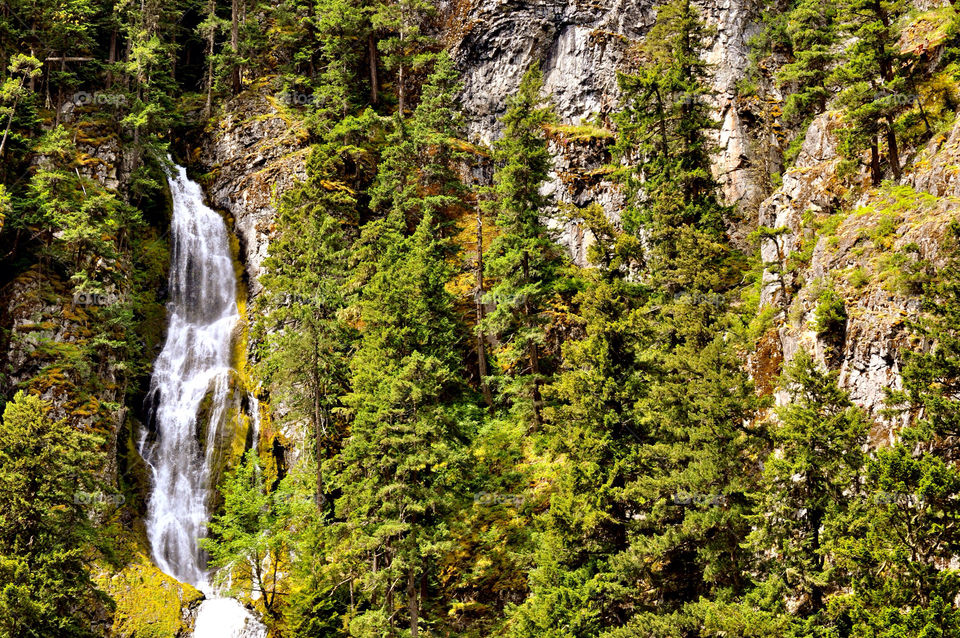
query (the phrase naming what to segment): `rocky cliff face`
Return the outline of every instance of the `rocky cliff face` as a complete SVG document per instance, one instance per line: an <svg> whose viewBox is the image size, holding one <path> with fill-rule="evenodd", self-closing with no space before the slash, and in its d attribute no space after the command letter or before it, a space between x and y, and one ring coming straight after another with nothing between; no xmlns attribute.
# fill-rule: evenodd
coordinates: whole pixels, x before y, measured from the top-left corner
<svg viewBox="0 0 960 638"><path fill-rule="evenodd" d="M240 242L241 257L251 298L261 291L259 279L267 252L277 199L296 182L305 178L306 134L292 119L285 117L282 104L267 92L250 90L226 105L223 118L214 130L210 130L199 145L192 148L192 157L206 173L205 186L212 206L228 214L232 219L234 231Z"/></svg>
<svg viewBox="0 0 960 638"><path fill-rule="evenodd" d="M839 372L841 385L849 391L853 400L870 411L879 423L874 432L874 443L891 438L895 423L885 422L880 413L884 406L884 389L900 387L900 353L903 348L923 346L914 342L906 323L919 312L919 294L924 270L933 271L943 263L939 250L947 225L960 216L960 187L955 168L960 159L960 123L916 152L917 157L899 183L892 180L872 189L865 174L842 179L838 176L839 159L835 132L840 122L838 113L826 113L810 124L797 164L784 175L782 186L765 201L759 211L759 224L781 230L779 235L762 243L762 259L772 266L765 272L761 302L782 309L776 329L781 355L787 361L802 347ZM816 323L816 311L825 289L835 290L843 300L845 322L826 331Z"/></svg>
<svg viewBox="0 0 960 638"><path fill-rule="evenodd" d="M460 25L451 32L452 53L463 76L462 102L468 121L468 134L476 141L489 144L500 135L499 118L504 114L506 98L515 91L527 67L539 62L544 72L544 91L550 95L560 121L568 125L591 124L609 128L611 114L620 100L616 76L633 46L642 41L655 20L656 3L645 0L618 0L607 5L557 0L543 2L487 1L447 5L448 23ZM737 100L736 86L748 66L748 39L757 31L752 4L741 0L719 0L700 3L705 19L715 34L708 58L713 70L714 103L721 126L717 134L718 149L714 169L727 201L736 205L747 221L754 220L757 206L767 193L762 175L777 167L778 141L771 131L751 124L757 122L757 105ZM580 205L596 201L615 219L622 201L615 186L596 172L609 158L586 143L554 144L555 158L554 180L546 188L560 200ZM577 263L584 264L584 243L591 241L576 224L566 224L560 237ZM734 228L735 238L744 235Z"/></svg>
<svg viewBox="0 0 960 638"><path fill-rule="evenodd" d="M782 153L777 92L766 101L738 96L737 86L748 67L748 40L759 29L753 4L740 0L717 0L698 3L714 34L707 60L712 64L715 112L720 123L714 169L726 200L739 211L728 227L736 244L746 247L746 236L760 225L784 230L761 245L763 260L774 266L765 272L761 301L779 312L754 361L758 371L793 355L803 346L841 373L841 381L856 401L879 417L885 388L899 385L899 350L909 342L904 320L917 313L918 287L900 276L905 263L938 263L937 247L955 207L960 181L950 167L957 163L960 128L927 146L899 185L870 190L866 174L840 179L836 135L841 115L831 112L818 117L806 130L800 156L775 189L769 177L780 169ZM597 201L615 221L624 202L616 185L607 178L612 134L610 116L620 97L615 74L655 21L656 4L647 0L618 0L607 6L568 1L480 0L442 4L443 36L463 77L462 99L470 141L489 144L500 135L498 120L506 101L531 63L539 62L560 123L550 132L555 161L552 181L544 188L558 200L582 206ZM257 294L277 197L304 174L304 138L272 98L251 91L228 105L226 117L195 151L198 162L209 172L207 187L213 204L233 216L251 293ZM815 318L821 292L829 287L844 299L846 322L842 330L818 331ZM574 261L584 266L589 233L572 221L557 228ZM864 193L851 203L851 193Z"/></svg>

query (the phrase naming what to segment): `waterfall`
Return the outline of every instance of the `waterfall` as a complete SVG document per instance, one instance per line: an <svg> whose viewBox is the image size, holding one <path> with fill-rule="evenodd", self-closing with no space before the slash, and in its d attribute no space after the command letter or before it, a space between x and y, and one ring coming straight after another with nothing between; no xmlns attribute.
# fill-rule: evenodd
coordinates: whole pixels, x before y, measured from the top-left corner
<svg viewBox="0 0 960 638"><path fill-rule="evenodd" d="M173 202L172 247L169 282L168 329L165 345L155 363L146 401L148 426L140 442L140 452L149 467L152 483L146 526L154 560L162 571L205 592L208 596L198 612L196 638L258 638L266 635L266 629L234 599L217 598L209 583L205 556L197 544L206 531L212 465L218 430L225 416L230 393L231 345L238 318L235 275L225 223L219 215L204 204L200 185L188 179L185 168L177 166L168 179Z"/></svg>

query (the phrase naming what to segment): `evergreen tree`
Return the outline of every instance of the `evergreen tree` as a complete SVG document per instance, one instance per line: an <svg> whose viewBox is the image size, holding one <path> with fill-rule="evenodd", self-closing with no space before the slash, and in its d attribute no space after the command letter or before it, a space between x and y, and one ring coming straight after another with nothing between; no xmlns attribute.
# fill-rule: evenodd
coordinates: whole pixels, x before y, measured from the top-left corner
<svg viewBox="0 0 960 638"><path fill-rule="evenodd" d="M960 403L955 398L960 395L960 278L960 224L955 222L949 226L943 245L946 261L935 279L925 286L921 307L923 314L909 326L929 347L928 351L905 350L904 355L903 376L903 390L889 391L887 400L896 415L907 417L911 426L902 433L905 441L918 443L937 452L946 460L954 460L957 456L955 449L960 436Z"/></svg>
<svg viewBox="0 0 960 638"><path fill-rule="evenodd" d="M842 28L852 40L846 51L846 59L834 72L832 81L844 88L839 97L840 103L847 108L847 118L850 124L844 140L845 152L852 158L869 147L871 154L871 175L875 186L883 179L880 163L879 138L885 138L888 164L895 178L899 178L901 169L895 119L909 102L905 99L906 79L903 69L906 60L899 50L899 35L898 24L910 5L904 0L856 0L843 5L840 17Z"/></svg>
<svg viewBox="0 0 960 638"><path fill-rule="evenodd" d="M277 596L286 593L280 579L289 571L288 537L285 527L289 505L288 493L283 490L270 491L256 452L250 449L232 473L228 475L220 487L224 500L223 511L215 516L207 526L211 536L200 541L201 546L210 553L210 566L216 569L220 584L237 581L250 583L251 591L262 602L264 611L271 616L278 617L280 601Z"/></svg>
<svg viewBox="0 0 960 638"><path fill-rule="evenodd" d="M543 126L554 120L554 114L541 98L542 74L535 66L526 72L515 95L508 99L502 138L494 144L494 185L487 193L487 210L496 215L496 226L499 232L485 255L485 275L494 282L484 299L497 305L486 317L481 328L497 337L501 345L496 352L497 364L506 374L503 392L522 412L523 416L541 425L543 403L540 389L549 370L549 362L544 360L550 300L565 290L564 259L546 222L550 205L549 199L541 193L541 187L548 177L552 163Z"/></svg>
<svg viewBox="0 0 960 638"><path fill-rule="evenodd" d="M467 189L457 173L459 163L465 159L465 154L457 149L456 142L462 132L463 117L456 104L456 97L461 87L451 59L445 52L436 57L434 68L423 88L420 101L409 118L395 117L395 128L386 141L376 180L370 190L372 209L384 212L389 211L401 214L411 231L425 215L431 215L439 222L451 219L459 209L463 208Z"/></svg>
<svg viewBox="0 0 960 638"><path fill-rule="evenodd" d="M584 290L574 298L575 315L567 319L582 327L584 337L564 343L561 371L544 392L556 406L545 408L545 435L551 452L559 459L548 509L538 518L535 539L534 567L530 574L530 597L510 616L513 636L551 635L562 628L576 636L597 635L602 628L616 625L625 618L625 609L606 603L601 593L611 570L610 558L627 549L631 505L622 490L637 471L632 458L638 435L637 399L646 393L644 370L651 331L644 315L645 287L626 276L641 262L638 240L617 230L597 205L577 212L596 239L589 252L594 268L584 273Z"/></svg>
<svg viewBox="0 0 960 638"><path fill-rule="evenodd" d="M852 524L830 543L835 563L849 576L850 592L831 601L829 612L836 626L852 627L852 635L956 635L960 630L960 612L954 603L960 592L960 572L949 565L949 559L960 550L960 535L957 524L960 519L960 473L954 465L933 454L917 452L913 445L898 443L891 447L880 449L866 464L864 498L858 505Z"/></svg>
<svg viewBox="0 0 960 638"><path fill-rule="evenodd" d="M436 13L436 7L427 0L381 0L372 7L371 23L376 33L381 34L377 47L384 55L384 63L387 69L396 72L395 86L398 103L398 113L401 117L405 116L407 108L411 102L410 95L411 76L415 76L436 56L431 50L435 40L426 34L426 21Z"/></svg>
<svg viewBox="0 0 960 638"><path fill-rule="evenodd" d="M0 586L0 636L7 638L50 636L74 637L92 635L88 613L96 592L88 574L84 546L92 540L92 529L85 510L83 495L89 494L93 486L90 473L94 439L61 421L53 422L46 414L50 407L38 397L19 392L5 407L0 425Z"/></svg>
<svg viewBox="0 0 960 638"><path fill-rule="evenodd" d="M659 8L657 21L638 56L643 68L635 75L619 75L625 106L615 117L620 135L614 150L626 167L619 172L628 196L625 224L628 229L644 228L649 246L645 256L645 277L667 297L708 295L729 287L735 274L726 262L731 253L725 236L724 215L730 212L717 201L717 186L710 169L711 138L707 133L718 126L707 100L710 90L706 81L709 68L702 58L710 32L687 0L674 0ZM698 328L711 320L703 315L682 322ZM702 311L710 310L712 304L694 304Z"/></svg>
<svg viewBox="0 0 960 638"><path fill-rule="evenodd" d="M259 370L275 398L291 408L286 418L309 422L317 468L337 451L346 428L341 410L349 379L349 353L356 338L355 332L341 314L347 306L348 292L345 288L348 271L349 245L348 234L357 200L351 188L338 179L338 158L329 156L330 149L321 145L314 149L308 165L309 178L305 184L289 192L278 208L278 232L270 246L270 254L264 262L263 293L256 302L262 313L253 332L260 344L261 362ZM328 491L318 472L316 491L317 505L327 505Z"/></svg>
<svg viewBox="0 0 960 638"><path fill-rule="evenodd" d="M366 266L359 270L368 274L360 296L361 343L351 362L351 392L345 401L352 414L350 433L334 465L336 486L342 494L336 502L338 546L334 555L361 598L349 626L352 636L395 635L404 616L411 636L418 635L422 608L421 593L429 583L446 534L443 515L451 508L455 493L448 479L462 455L458 423L465 419L457 400L462 391L456 372L462 331L445 285L449 278L444 245L431 213L425 214L413 235L405 235L405 223L398 211L365 226L360 242L368 249L357 254L372 257L372 275Z"/></svg>
<svg viewBox="0 0 960 638"><path fill-rule="evenodd" d="M783 112L785 118L803 130L810 119L824 110L831 94L827 82L831 68L837 58L834 49L837 38L837 8L833 0L799 0L789 12L786 29L793 55L793 60L781 68L776 76L777 84L789 93L785 101Z"/></svg>
<svg viewBox="0 0 960 638"><path fill-rule="evenodd" d="M955 465L957 437L960 433L960 404L956 392L960 371L960 341L957 328L960 315L960 225L950 225L942 249L947 261L934 280L924 288L921 318L911 324L912 330L931 348L927 351L904 351L903 389L888 392L889 416L903 418L910 424L900 432L901 440L891 447L879 450L867 463L865 498L849 535L836 543L840 563L851 573L853 592L838 602L836 613L862 633L880 630L912 635L953 635L960 631L960 615L954 602L960 591L960 574L947 563L958 552L960 511L960 473Z"/></svg>
<svg viewBox="0 0 960 638"><path fill-rule="evenodd" d="M853 405L846 393L838 387L835 373L824 372L808 353L802 350L797 353L780 381L789 395L789 402L777 411L777 422L772 428L772 451L765 461L762 481L758 487L755 527L749 541L759 557L763 589L778 610L784 609L786 597L796 601L797 614L815 624L822 623L827 596L840 587L828 549L830 542L842 534L864 463L862 448L865 442L868 424L864 413Z"/></svg>

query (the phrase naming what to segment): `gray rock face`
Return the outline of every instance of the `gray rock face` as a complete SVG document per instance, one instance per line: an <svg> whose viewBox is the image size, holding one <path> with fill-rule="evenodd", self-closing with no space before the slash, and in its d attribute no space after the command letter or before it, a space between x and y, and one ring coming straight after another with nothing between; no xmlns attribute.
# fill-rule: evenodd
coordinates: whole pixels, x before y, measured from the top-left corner
<svg viewBox="0 0 960 638"><path fill-rule="evenodd" d="M935 269L944 262L939 250L946 227L960 212L960 184L953 168L960 162L960 124L947 135L934 139L919 155L899 185L873 189L863 174L842 181L836 174L839 161L835 131L841 120L836 113L826 113L810 124L797 164L784 175L782 186L760 206L759 223L786 231L775 240L765 240L760 252L767 263L802 249L804 242L816 241L806 266L783 280L773 267L765 272L762 303L783 308L783 318L777 330L783 359L788 362L801 347L838 372L840 382L855 402L868 410L877 421L872 436L874 445L890 441L895 436L897 423L883 420L885 389L901 387L901 350L921 346L908 331L907 322L916 318L920 306L917 287L904 280L898 260L929 262ZM841 333L819 333L816 328L815 316L819 293L830 287L843 298L847 318ZM835 226L816 235L803 218L805 214L822 222L832 213ZM865 193L852 206L840 207L850 187Z"/></svg>
<svg viewBox="0 0 960 638"><path fill-rule="evenodd" d="M516 90L525 71L537 61L544 71L544 94L549 94L560 120L566 124L595 123L610 127L609 115L617 108L619 97L616 76L631 46L641 42L656 18L656 3L649 0L616 0L608 5L556 0L536 2L484 0L470 5L462 15L451 15L450 22L465 25L457 30L451 52L462 74L464 86L461 98L468 123L468 135L475 141L490 143L500 135L499 118L504 114L506 99ZM770 166L759 161L755 132L751 132L742 107L735 99L737 84L748 66L748 41L757 27L751 19L751 4L737 0L710 0L699 5L706 22L714 29L714 40L706 59L712 66L716 113L721 126L717 134L718 149L714 169L728 203L736 204L749 219L766 193L757 175ZM612 219L617 219L622 200L614 184L603 180L570 188L570 169L593 170L609 159L595 153L584 162L583 149L555 146L555 179L546 189L560 200L580 205L598 201ZM584 230L569 222L559 237L577 263L583 265ZM776 138L768 134L768 146L776 146ZM455 14L453 4L446 11Z"/></svg>
<svg viewBox="0 0 960 638"><path fill-rule="evenodd" d="M200 163L211 175L206 191L212 205L230 215L233 220L233 229L240 241L240 249L250 295L255 297L262 289L259 279L262 272L262 264L267 255L269 239L275 216L275 205L279 197L298 181L305 178L306 149L304 132L284 118L274 102L264 95L244 94L227 105L226 114L219 127L204 139L199 155Z"/></svg>
<svg viewBox="0 0 960 638"><path fill-rule="evenodd" d="M782 186L760 205L758 219L759 226L787 229L780 237L764 241L761 247L761 256L765 263L775 263L799 249L802 236L801 223L803 214L808 211L815 213L829 213L839 205L843 190L834 173L840 161L837 151L837 140L834 133L840 122L838 113L825 113L814 120L809 127L802 147L794 166L783 175ZM785 275L782 287L780 276L768 269L764 275L761 303L771 305L786 302L781 297L784 288L789 289L793 284L793 276Z"/></svg>

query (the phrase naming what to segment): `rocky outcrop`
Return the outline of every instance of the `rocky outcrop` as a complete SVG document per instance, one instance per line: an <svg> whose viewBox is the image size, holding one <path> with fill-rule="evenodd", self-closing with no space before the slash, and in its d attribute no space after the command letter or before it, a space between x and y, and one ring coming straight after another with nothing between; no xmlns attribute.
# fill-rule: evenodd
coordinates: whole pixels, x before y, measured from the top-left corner
<svg viewBox="0 0 960 638"><path fill-rule="evenodd" d="M780 231L761 245L762 257L771 267L765 272L761 303L782 309L777 334L782 358L787 361L802 347L839 372L839 381L856 403L866 408L877 419L872 442L890 441L898 424L884 420L886 388L900 388L901 350L920 346L906 325L919 313L921 285L925 272L934 272L944 262L939 250L947 225L960 216L960 184L955 167L960 163L960 125L931 141L919 154L902 181L872 189L865 173L839 178L836 130L842 123L837 113L825 113L810 125L797 164L784 175L782 185L760 208L759 223ZM816 311L827 289L836 292L843 301L845 320L842 327L825 331L816 321ZM852 193L862 193L853 205L847 201Z"/></svg>
<svg viewBox="0 0 960 638"><path fill-rule="evenodd" d="M240 241L241 257L251 298L259 293L262 264L267 255L269 238L274 221L276 200L298 181L305 178L306 147L306 133L295 118L287 116L283 102L272 96L268 88L260 87L243 93L225 106L223 116L198 146L192 149L191 157L207 173L203 181L211 204L216 208L227 213L232 220L232 229Z"/></svg>
<svg viewBox="0 0 960 638"><path fill-rule="evenodd" d="M461 99L468 123L468 133L472 140L488 144L498 137L507 97L515 91L524 72L534 63L540 63L544 74L544 93L549 95L561 123L571 125L587 124L610 127L610 114L618 107L619 93L616 76L631 48L641 42L656 19L656 2L645 0L617 0L607 5L558 0L540 2L484 0L472 3L453 3L447 6L447 23L457 25L450 34L453 56L461 72L464 85ZM715 33L707 58L712 66L715 109L719 123L714 171L727 201L736 205L748 226L755 223L755 210L769 189L762 178L776 167L780 155L778 138L766 127L753 126L757 119L756 106L737 99L737 84L748 67L749 48L747 42L758 27L753 20L753 5L739 0L710 0L699 5L705 20ZM623 200L614 184L595 172L606 159L601 153L584 158L584 149L577 145L555 146L555 176L545 189L563 201L576 204L600 203L611 218L616 219ZM566 222L559 240L569 247L574 260L583 266L585 246L591 240L575 222ZM570 178L575 169L592 179L583 185ZM738 240L748 233L735 224L732 235ZM777 114L766 113L769 120Z"/></svg>

